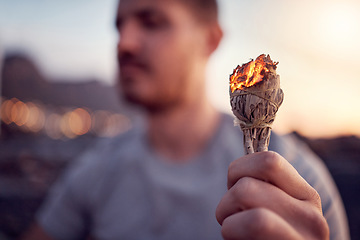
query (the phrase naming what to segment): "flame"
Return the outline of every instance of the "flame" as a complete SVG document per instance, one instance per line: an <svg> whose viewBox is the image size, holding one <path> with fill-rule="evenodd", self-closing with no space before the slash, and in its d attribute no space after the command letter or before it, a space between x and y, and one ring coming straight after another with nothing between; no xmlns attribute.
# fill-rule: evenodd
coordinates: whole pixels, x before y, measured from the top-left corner
<svg viewBox="0 0 360 240"><path fill-rule="evenodd" d="M257 57L255 61L253 60L241 66L238 65L230 76L230 88L232 93L236 90L239 90L250 87L262 81L265 73L270 71L269 68L270 66L274 66L274 69L276 69L277 61L276 63L271 60L269 55L263 54Z"/></svg>

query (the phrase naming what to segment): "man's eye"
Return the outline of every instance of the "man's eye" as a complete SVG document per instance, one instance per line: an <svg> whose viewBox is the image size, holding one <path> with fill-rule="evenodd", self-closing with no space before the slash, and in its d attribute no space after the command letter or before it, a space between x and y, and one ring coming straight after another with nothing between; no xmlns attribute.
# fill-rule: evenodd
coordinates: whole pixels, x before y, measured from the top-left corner
<svg viewBox="0 0 360 240"><path fill-rule="evenodd" d="M145 19L147 20L143 20L143 22L142 22L144 27L151 29L155 29L156 28L160 25L157 21L151 20Z"/></svg>
<svg viewBox="0 0 360 240"><path fill-rule="evenodd" d="M166 18L161 14L155 11L151 10L147 10L140 12L140 14L138 16L139 19L144 28L151 30L154 30L162 28L166 26L168 22Z"/></svg>
<svg viewBox="0 0 360 240"><path fill-rule="evenodd" d="M164 27L166 22L159 18L153 17L142 18L142 23L145 28L154 30L157 29Z"/></svg>

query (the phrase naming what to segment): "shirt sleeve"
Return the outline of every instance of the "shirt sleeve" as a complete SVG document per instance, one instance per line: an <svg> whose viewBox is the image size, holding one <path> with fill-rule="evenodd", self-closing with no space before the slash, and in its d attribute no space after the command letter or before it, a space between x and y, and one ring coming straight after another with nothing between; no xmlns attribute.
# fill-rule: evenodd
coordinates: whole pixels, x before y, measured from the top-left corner
<svg viewBox="0 0 360 240"><path fill-rule="evenodd" d="M57 240L64 240L83 239L90 234L92 234L93 228L93 217L95 209L96 200L98 196L102 196L104 182L107 178L109 170L113 172L112 164L118 162L118 155L117 151L121 151L120 147L124 141L128 141L128 135L123 135L116 139L101 139L88 148L80 157L70 164L64 173L51 188L45 201L36 215L36 220L48 235Z"/></svg>
<svg viewBox="0 0 360 240"><path fill-rule="evenodd" d="M348 224L346 215L342 200L337 188L329 172L323 162L308 148L306 144L297 139L293 136L289 136L282 144L282 154L296 169L299 173L311 186L317 190L321 198L323 214L326 219L329 226L330 234L330 240L346 240L350 239Z"/></svg>
<svg viewBox="0 0 360 240"><path fill-rule="evenodd" d="M85 171L83 164L74 164L74 166L70 166L67 170L53 186L49 192L47 198L36 215L36 219L38 223L48 235L58 240L64 240L81 239L87 232L89 228L89 220L86 202L87 188L87 184L84 184L83 177Z"/></svg>

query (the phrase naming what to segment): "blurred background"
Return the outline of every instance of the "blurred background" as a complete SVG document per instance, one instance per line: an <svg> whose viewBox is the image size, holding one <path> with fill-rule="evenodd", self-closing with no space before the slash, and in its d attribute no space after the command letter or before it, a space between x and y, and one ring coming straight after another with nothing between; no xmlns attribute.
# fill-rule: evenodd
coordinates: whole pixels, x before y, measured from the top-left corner
<svg viewBox="0 0 360 240"><path fill-rule="evenodd" d="M66 165L94 143L97 138L111 137L124 132L131 128L138 114L120 103L113 88L116 71L116 47L117 35L113 24L118 0L65 0L59 1L31 0L0 0L0 89L1 93L0 174L0 239L14 239L27 227L50 186ZM324 161L336 181L345 204L351 230L352 239L360 239L360 112L359 108L360 100L360 4L359 0L305 0L299 1L271 0L220 0L220 20L225 32L225 36L218 50L211 59L209 65L207 90L215 106L223 111L230 113L228 90L228 77L235 67L263 53L270 54L273 60L280 62L278 68L285 99L275 122L274 130L281 134L295 134L309 145Z"/></svg>

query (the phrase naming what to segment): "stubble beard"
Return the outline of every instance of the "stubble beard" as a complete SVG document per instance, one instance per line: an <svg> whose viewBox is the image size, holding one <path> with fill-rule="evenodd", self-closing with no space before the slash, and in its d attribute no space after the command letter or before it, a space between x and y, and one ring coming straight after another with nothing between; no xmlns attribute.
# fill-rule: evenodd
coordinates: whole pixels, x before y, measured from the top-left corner
<svg viewBox="0 0 360 240"><path fill-rule="evenodd" d="M120 86L118 86L118 95L120 96L121 100L133 107L138 108L144 111L150 115L155 115L164 114L182 105L181 91L176 94L170 94L166 95L166 94L157 93L150 97L141 96L140 93L136 92L128 91L124 89Z"/></svg>

